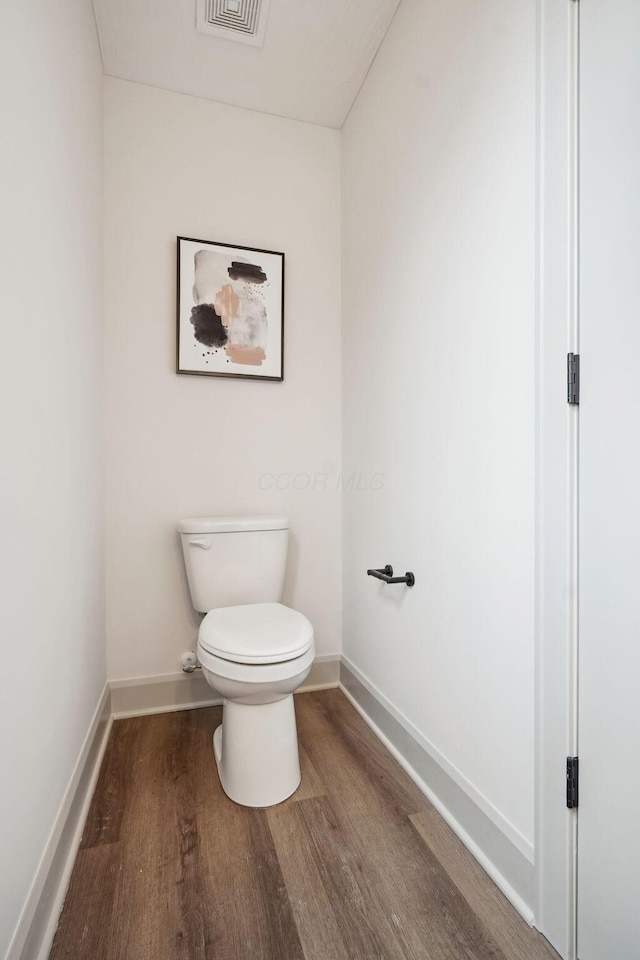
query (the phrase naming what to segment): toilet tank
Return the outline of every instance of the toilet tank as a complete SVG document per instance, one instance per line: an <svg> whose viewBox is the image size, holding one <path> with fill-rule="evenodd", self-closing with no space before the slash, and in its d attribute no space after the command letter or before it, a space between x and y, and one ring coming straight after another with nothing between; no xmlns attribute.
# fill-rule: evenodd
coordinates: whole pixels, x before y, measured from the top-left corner
<svg viewBox="0 0 640 960"><path fill-rule="evenodd" d="M251 603L278 602L281 598L285 573L289 526L288 520L284 517L264 516L242 517L222 517L188 518L179 521L177 529L180 534L186 570L193 605L196 610L205 613L220 607Z"/></svg>

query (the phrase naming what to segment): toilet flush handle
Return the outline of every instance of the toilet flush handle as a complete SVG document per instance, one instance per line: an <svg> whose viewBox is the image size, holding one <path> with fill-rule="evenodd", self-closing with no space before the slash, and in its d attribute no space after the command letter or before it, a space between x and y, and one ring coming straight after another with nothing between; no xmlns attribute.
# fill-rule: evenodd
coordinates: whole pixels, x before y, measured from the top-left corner
<svg viewBox="0 0 640 960"><path fill-rule="evenodd" d="M211 548L211 540L207 539L191 539L187 542L191 545L199 547L203 549L207 550Z"/></svg>

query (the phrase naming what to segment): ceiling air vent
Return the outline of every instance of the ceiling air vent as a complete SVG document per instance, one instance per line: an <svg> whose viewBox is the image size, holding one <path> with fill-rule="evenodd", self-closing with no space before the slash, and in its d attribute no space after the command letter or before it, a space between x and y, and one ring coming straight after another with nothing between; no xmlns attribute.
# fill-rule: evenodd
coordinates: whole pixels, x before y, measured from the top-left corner
<svg viewBox="0 0 640 960"><path fill-rule="evenodd" d="M256 46L262 46L264 37L270 0L197 0L197 31L224 39L232 40Z"/></svg>

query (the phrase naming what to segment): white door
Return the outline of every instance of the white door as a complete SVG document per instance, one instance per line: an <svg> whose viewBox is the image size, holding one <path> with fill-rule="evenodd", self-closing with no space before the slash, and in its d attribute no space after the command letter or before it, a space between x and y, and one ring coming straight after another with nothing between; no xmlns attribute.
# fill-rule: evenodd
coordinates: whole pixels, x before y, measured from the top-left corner
<svg viewBox="0 0 640 960"><path fill-rule="evenodd" d="M579 496L580 500L579 725L580 793L578 816L578 955L581 960L640 960L640 0L580 0L580 346L582 377L580 412Z"/></svg>

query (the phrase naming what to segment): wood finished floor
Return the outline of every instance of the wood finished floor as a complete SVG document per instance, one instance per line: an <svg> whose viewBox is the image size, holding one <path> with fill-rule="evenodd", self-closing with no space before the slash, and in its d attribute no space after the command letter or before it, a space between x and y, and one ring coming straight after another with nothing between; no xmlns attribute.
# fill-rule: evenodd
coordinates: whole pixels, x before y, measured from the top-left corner
<svg viewBox="0 0 640 960"><path fill-rule="evenodd" d="M338 690L302 694L295 697L303 774L302 784L292 799L271 809L243 809L226 798L219 785L212 750L212 734L222 715L219 707L115 721L49 960L427 960L559 960L545 939L528 927Z"/></svg>

